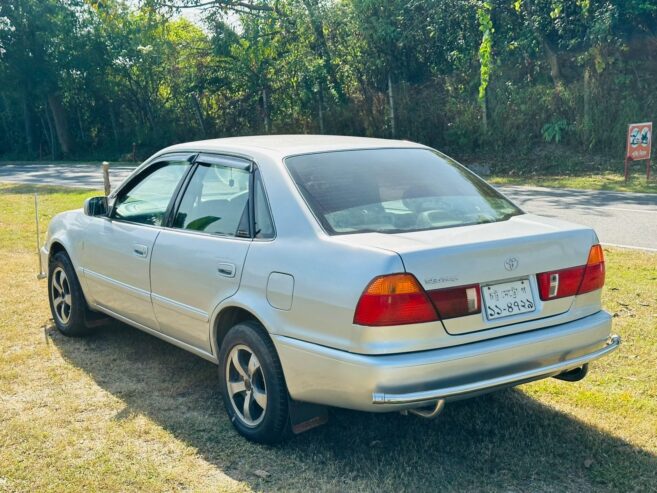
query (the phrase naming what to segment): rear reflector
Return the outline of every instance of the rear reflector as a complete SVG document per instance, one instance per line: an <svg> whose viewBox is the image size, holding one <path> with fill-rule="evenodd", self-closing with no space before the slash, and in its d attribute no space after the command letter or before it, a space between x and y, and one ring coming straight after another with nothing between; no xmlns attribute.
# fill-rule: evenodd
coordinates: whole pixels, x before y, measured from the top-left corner
<svg viewBox="0 0 657 493"><path fill-rule="evenodd" d="M361 296L356 308L354 319L355 324L370 326L383 326L413 324L438 320L437 314L426 293L415 277L410 274L391 274L393 275L380 276L371 281Z"/></svg>
<svg viewBox="0 0 657 493"><path fill-rule="evenodd" d="M544 301L582 294L603 288L605 278L605 273L604 256L603 251L600 245L595 245L591 248L586 265L555 271L537 274L537 280L540 297Z"/></svg>
<svg viewBox="0 0 657 493"><path fill-rule="evenodd" d="M540 298L544 300L556 299L571 296L575 296L581 283L583 274L585 270L585 265L572 268L549 272L541 273L537 275L537 281L539 290Z"/></svg>
<svg viewBox="0 0 657 493"><path fill-rule="evenodd" d="M439 315L443 319L447 319L479 313L481 312L481 301L480 286L478 284L445 289L433 290L428 292L430 298L437 310Z"/></svg>

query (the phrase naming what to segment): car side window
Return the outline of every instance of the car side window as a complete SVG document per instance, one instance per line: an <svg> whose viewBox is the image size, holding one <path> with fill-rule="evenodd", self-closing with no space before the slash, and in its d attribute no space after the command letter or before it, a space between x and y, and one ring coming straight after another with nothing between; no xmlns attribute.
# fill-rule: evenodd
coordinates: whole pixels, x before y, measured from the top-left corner
<svg viewBox="0 0 657 493"><path fill-rule="evenodd" d="M191 165L188 161L169 161L156 164L151 168L145 171L145 176L138 180L137 184L131 187L125 192L121 192L117 198L112 214L113 218L136 223L159 226L163 225L168 206L180 181Z"/></svg>
<svg viewBox="0 0 657 493"><path fill-rule="evenodd" d="M172 227L226 236L249 237L248 216L249 182L250 175L249 171L217 164L209 164L199 163L185 191L174 219Z"/></svg>
<svg viewBox="0 0 657 493"><path fill-rule="evenodd" d="M266 239L274 238L275 234L272 217L260 174L257 170L255 177L254 190L255 188L254 199L254 206L255 238Z"/></svg>

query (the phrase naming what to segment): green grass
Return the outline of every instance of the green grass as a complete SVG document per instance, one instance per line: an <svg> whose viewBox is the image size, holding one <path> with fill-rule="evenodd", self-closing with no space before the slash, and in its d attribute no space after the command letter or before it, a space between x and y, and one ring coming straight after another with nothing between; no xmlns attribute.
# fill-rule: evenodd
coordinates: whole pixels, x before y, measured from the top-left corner
<svg viewBox="0 0 657 493"><path fill-rule="evenodd" d="M567 188L593 190L601 190L625 192L657 193L657 169L648 183L644 175L633 174L626 184L622 174L609 171L584 175L548 175L510 176L496 175L485 178L489 182L496 185L508 185L535 186L555 188Z"/></svg>
<svg viewBox="0 0 657 493"><path fill-rule="evenodd" d="M27 161L15 160L0 160L0 166L13 165L50 165L73 166L88 165L100 167L103 161L89 160L68 160L64 161L56 160ZM116 166L125 167L135 167L140 164L139 162L127 161L110 161L111 166L118 167Z"/></svg>
<svg viewBox="0 0 657 493"><path fill-rule="evenodd" d="M0 491L293 491L574 491L656 491L657 478L657 254L607 248L608 281L604 294L604 306L614 314L614 328L625 340L620 350L593 365L587 379L577 383L546 380L475 399L449 404L435 422L396 414L377 415L332 409L329 423L275 448L248 443L234 431L223 410L217 384L216 368L210 363L120 323L112 323L86 339L65 338L52 328L44 283L35 279L37 267L34 242L33 191L41 192L41 223L43 227L57 211L81 207L83 199L95 192L16 185L0 185L0 379ZM255 475L256 469L270 473L266 479Z"/></svg>

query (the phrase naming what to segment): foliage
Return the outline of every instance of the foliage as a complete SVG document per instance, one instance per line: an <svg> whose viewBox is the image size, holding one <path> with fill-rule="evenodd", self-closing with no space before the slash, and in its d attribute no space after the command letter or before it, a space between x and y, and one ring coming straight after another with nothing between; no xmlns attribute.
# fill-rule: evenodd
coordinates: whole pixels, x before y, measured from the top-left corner
<svg viewBox="0 0 657 493"><path fill-rule="evenodd" d="M479 49L480 71L480 83L478 96L480 100L484 100L491 76L492 60L492 38L494 30L491 15L491 2L484 2L482 6L477 11L477 16L479 23L479 28L482 33L482 41Z"/></svg>
<svg viewBox="0 0 657 493"><path fill-rule="evenodd" d="M553 142L558 144L562 141L564 134L569 128L568 122L564 119L560 119L553 122L547 123L543 126L541 130L544 140L548 143Z"/></svg>
<svg viewBox="0 0 657 493"><path fill-rule="evenodd" d="M592 152L618 158L622 155L626 125L632 120L657 120L657 5L649 0L445 0L438 2L419 0L133 0L13 0L0 5L0 156L25 158L80 157L95 156L114 159L127 156L135 142L140 158L165 145L181 141L252 133L322 133L391 136L419 141L455 154L526 152L547 141L576 152ZM201 4L192 18L180 15Z"/></svg>

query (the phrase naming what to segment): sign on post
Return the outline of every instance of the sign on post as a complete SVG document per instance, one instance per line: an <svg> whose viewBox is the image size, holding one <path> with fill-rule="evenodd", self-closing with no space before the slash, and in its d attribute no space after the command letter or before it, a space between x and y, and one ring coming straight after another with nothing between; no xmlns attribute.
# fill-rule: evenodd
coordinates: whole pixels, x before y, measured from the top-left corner
<svg viewBox="0 0 657 493"><path fill-rule="evenodd" d="M645 122L647 123L630 124L628 128L625 163L625 180L627 183L629 168L629 164L633 161L646 160L646 178L648 181L650 177L651 165L652 126L652 122Z"/></svg>

